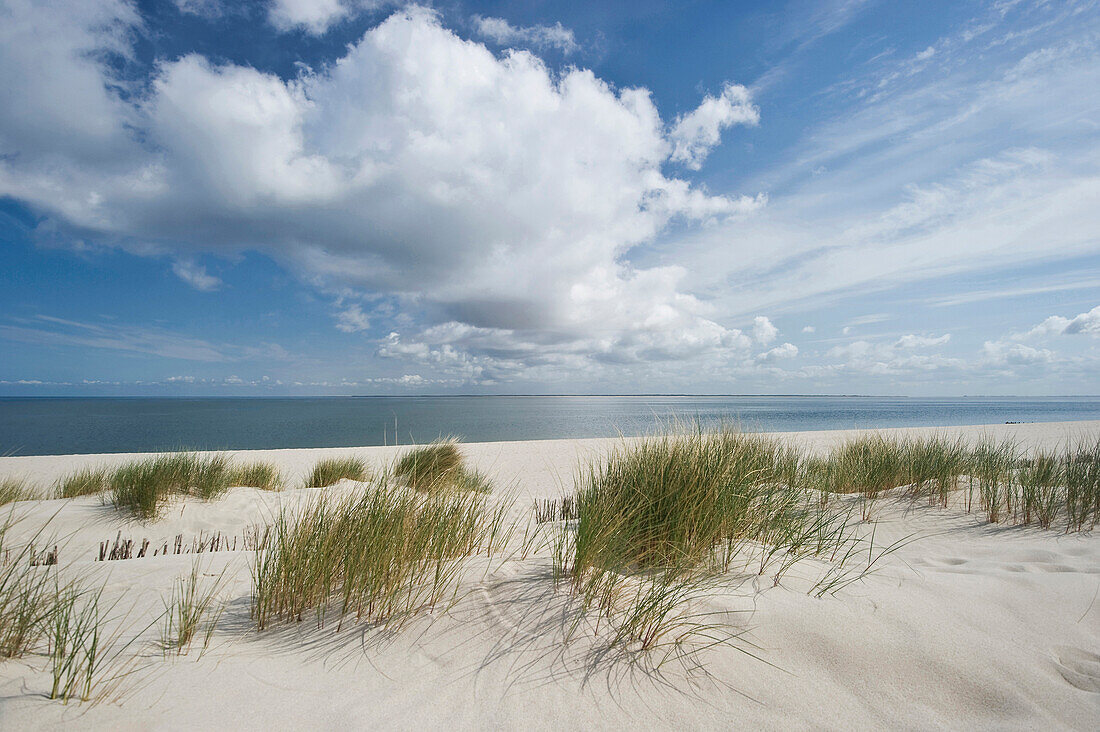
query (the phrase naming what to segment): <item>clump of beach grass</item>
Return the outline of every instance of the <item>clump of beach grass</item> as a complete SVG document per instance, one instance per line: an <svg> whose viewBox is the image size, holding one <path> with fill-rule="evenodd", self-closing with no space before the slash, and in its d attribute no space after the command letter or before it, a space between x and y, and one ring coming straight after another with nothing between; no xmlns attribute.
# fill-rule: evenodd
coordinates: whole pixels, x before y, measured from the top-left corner
<svg viewBox="0 0 1100 732"><path fill-rule="evenodd" d="M908 484L909 479L905 456L906 447L905 443L874 435L846 442L829 457L832 464L830 491L841 493L861 492L876 495L880 492Z"/></svg>
<svg viewBox="0 0 1100 732"><path fill-rule="evenodd" d="M910 482L910 472L907 457L908 446L905 442L878 435L872 435L847 441L830 453L826 458L807 461L804 471L806 485L823 492L835 494L859 494L862 518L869 521L874 503L884 491L906 485Z"/></svg>
<svg viewBox="0 0 1100 732"><path fill-rule="evenodd" d="M83 599L79 588L71 587L59 591L47 623L51 675L53 681L49 699L60 699L66 703L74 696L83 701L91 699L92 686L103 661L102 633L99 603L102 592L102 588Z"/></svg>
<svg viewBox="0 0 1100 732"><path fill-rule="evenodd" d="M272 463L261 461L256 461L232 467L229 480L231 486L242 486L256 488L261 490L278 491L283 487L283 480L279 469Z"/></svg>
<svg viewBox="0 0 1100 732"><path fill-rule="evenodd" d="M117 508L128 511L144 520L153 520L158 517L166 499L172 495L185 495L210 500L220 497L229 489L231 476L228 458L219 454L205 456L189 453L172 453L129 463L116 468L110 475L110 499Z"/></svg>
<svg viewBox="0 0 1100 732"><path fill-rule="evenodd" d="M450 483L462 467L463 459L455 439L449 438L436 441L431 444L415 447L405 453L394 466L394 474L416 490L431 491Z"/></svg>
<svg viewBox="0 0 1100 732"><path fill-rule="evenodd" d="M161 642L165 652L182 655L188 652L197 635L202 634L204 652L208 647L224 608L224 604L217 604L216 597L225 575L221 574L205 588L200 587L200 567L196 560L189 575L179 578L169 601L165 603L164 619L161 634Z"/></svg>
<svg viewBox="0 0 1100 732"><path fill-rule="evenodd" d="M15 521L9 516L0 527L0 656L14 659L45 650L52 682L49 698L94 703L117 692L134 669L123 655L130 643L118 644L122 626L112 634L106 633L104 611L101 600L104 586L87 590L80 581L62 581L53 565L42 565L34 561L36 540L45 529L41 527L30 540L9 551L5 538Z"/></svg>
<svg viewBox="0 0 1100 732"><path fill-rule="evenodd" d="M774 583L801 557L835 553L848 540L850 523L843 509L832 509L816 500L798 482L799 456L773 439L723 428L709 433L698 427L676 435L646 438L619 446L606 459L589 462L578 475L576 530L570 537L565 531L555 550L555 577L571 577L571 588L582 598L582 606L613 622L615 643L637 642L646 650L671 633L676 642L714 628L683 613L683 602L726 570L746 546L760 557L760 573L777 564Z"/></svg>
<svg viewBox="0 0 1100 732"><path fill-rule="evenodd" d="M1066 512L1067 516L1067 531L1080 531L1093 528L1100 519L1100 436L1092 441L1081 440L1078 444L1069 450L1066 457L1064 471Z"/></svg>
<svg viewBox="0 0 1100 732"><path fill-rule="evenodd" d="M55 493L58 498L72 498L102 493L109 488L111 479L111 471L104 467L85 467L68 474L59 480L55 487Z"/></svg>
<svg viewBox="0 0 1100 732"><path fill-rule="evenodd" d="M172 495L186 495L209 501L220 497L233 485L243 485L276 491L281 485L281 476L273 465L261 461L233 467L226 456L219 454L205 456L193 453L168 453L154 457L130 462L111 469L100 467L82 468L60 479L55 488L55 494L62 499L108 492L112 503L118 508L127 510L146 520L157 518L166 498Z"/></svg>
<svg viewBox="0 0 1100 732"><path fill-rule="evenodd" d="M74 699L94 704L109 698L119 699L125 683L137 670L138 656L128 657L125 652L151 626L146 626L124 643L119 642L127 627L124 617L108 617L117 605L117 601L104 606L102 599L105 586L88 590L75 583L58 586L53 595L51 607L45 619L47 647L52 684L49 698L61 700L65 704ZM107 632L108 622L117 624L113 632Z"/></svg>
<svg viewBox="0 0 1100 732"><path fill-rule="evenodd" d="M256 552L253 565L252 615L260 631L277 621L301 621L311 610L319 627L324 625L327 614L375 623L392 623L442 603L457 583L463 559L482 550L488 552L501 545L506 507L505 503L492 510L481 494L449 492L426 494L389 484L382 478L364 490L338 497L322 494L298 513L281 512L270 528L266 541Z"/></svg>
<svg viewBox="0 0 1100 732"><path fill-rule="evenodd" d="M1019 485L1019 509L1022 516L1022 523L1027 526L1034 518L1042 528L1049 528L1056 516L1064 479L1062 458L1054 452L1038 451L1019 470L1016 477Z"/></svg>
<svg viewBox="0 0 1100 732"><path fill-rule="evenodd" d="M453 489L461 491L490 492L492 488L491 481L485 474L467 467L456 438L446 438L408 450L396 462L393 469L394 475L412 489L423 492L433 492L444 489Z"/></svg>
<svg viewBox="0 0 1100 732"><path fill-rule="evenodd" d="M43 637L45 630L44 622L49 616L56 592L56 572L49 566L37 566L32 561L35 554L34 543L44 529L40 529L30 541L21 544L13 550L6 538L15 521L9 514L0 525L0 657L22 657Z"/></svg>
<svg viewBox="0 0 1100 732"><path fill-rule="evenodd" d="M910 492L913 497L926 496L930 504L939 503L943 508L947 506L950 494L957 488L959 478L968 471L968 452L966 443L960 438L952 440L941 434L928 437L913 439L907 442L908 481L910 485Z"/></svg>
<svg viewBox="0 0 1100 732"><path fill-rule="evenodd" d="M25 478L13 476L7 476L0 479L0 505L29 500L34 500L40 497Z"/></svg>
<svg viewBox="0 0 1100 732"><path fill-rule="evenodd" d="M317 462L305 482L305 488L328 487L344 479L358 482L364 482L370 479L370 473L364 460L357 457L345 457L343 458L326 458Z"/></svg>
<svg viewBox="0 0 1100 732"><path fill-rule="evenodd" d="M1012 509L1014 496L1013 485L1013 471L1018 459L1018 449L1016 443L1011 440L997 441L989 437L982 437L970 451L967 471L970 477L967 500L967 511L971 509L975 480L977 484L980 507L987 513L988 520L992 523L997 523Z"/></svg>

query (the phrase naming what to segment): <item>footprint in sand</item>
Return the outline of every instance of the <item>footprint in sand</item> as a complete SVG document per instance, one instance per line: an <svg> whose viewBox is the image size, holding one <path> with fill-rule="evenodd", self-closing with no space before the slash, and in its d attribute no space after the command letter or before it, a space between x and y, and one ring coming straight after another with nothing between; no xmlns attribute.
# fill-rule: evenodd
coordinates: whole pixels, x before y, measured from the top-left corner
<svg viewBox="0 0 1100 732"><path fill-rule="evenodd" d="M1056 668L1066 681L1075 687L1087 692L1100 693L1100 655L1077 648L1066 646L1059 646L1054 648Z"/></svg>

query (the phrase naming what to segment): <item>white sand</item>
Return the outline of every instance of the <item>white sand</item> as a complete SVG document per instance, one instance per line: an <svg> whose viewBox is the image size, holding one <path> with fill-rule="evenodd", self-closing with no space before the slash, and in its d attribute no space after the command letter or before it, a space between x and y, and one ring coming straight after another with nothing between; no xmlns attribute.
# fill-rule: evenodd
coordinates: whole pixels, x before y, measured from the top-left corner
<svg viewBox="0 0 1100 732"><path fill-rule="evenodd" d="M42 655L0 662L0 729L68 727L124 729L449 728L1036 728L1097 729L1100 716L1100 536L987 524L979 515L886 498L876 509L878 545L912 535L918 538L885 559L877 573L831 597L813 598L805 590L828 567L817 560L802 563L776 588L769 579L735 586L708 599L703 610L721 612L742 638L693 656L696 667L674 659L654 673L645 659L632 663L584 633L562 642L569 602L564 590L554 592L548 555L470 560L458 602L449 613L423 617L392 634L353 628L316 630L313 622L256 633L249 622L250 552L203 554L203 570L229 573L223 596L230 601L209 652L165 661L152 649L156 627L130 649L148 656L123 703L65 706L44 697L51 683ZM314 491L292 490L274 494L239 487L219 501L175 503L164 518L150 526L127 520L96 497L19 503L13 509L24 518L12 536L15 541L44 525L61 549L61 571L107 585L107 599L121 598L128 637L155 619L177 578L190 570L193 556L174 556L96 563L98 543L121 534L157 545L181 533L188 542L200 532L220 531L233 537ZM490 472L515 496L514 516L530 514L531 499L569 492L578 459L605 451L613 440L560 440L465 445L473 465ZM1055 447L1078 436L1100 434L1100 421L901 430L959 435L1012 435L1028 447ZM0 475L23 475L45 486L79 466L121 463L134 455L0 457ZM382 466L403 448L250 451L236 456L274 461L294 484L322 456L356 454ZM790 432L785 438L822 451L854 432Z"/></svg>

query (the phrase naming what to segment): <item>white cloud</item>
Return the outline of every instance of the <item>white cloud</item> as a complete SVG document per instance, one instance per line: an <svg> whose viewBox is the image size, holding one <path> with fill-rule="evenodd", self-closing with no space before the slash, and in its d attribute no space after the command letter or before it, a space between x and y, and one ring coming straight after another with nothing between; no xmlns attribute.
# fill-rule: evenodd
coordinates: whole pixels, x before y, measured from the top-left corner
<svg viewBox="0 0 1100 732"><path fill-rule="evenodd" d="M1012 339L1019 340L1036 337L1044 337L1054 335L1059 335L1065 332L1070 320L1061 316L1050 316L1040 323L1025 333L1014 335Z"/></svg>
<svg viewBox="0 0 1100 732"><path fill-rule="evenodd" d="M1090 310L1071 318L1054 315L1049 317L1025 333L1014 335L1013 340L1021 340L1061 335L1085 334L1095 337L1100 337L1100 306L1096 306Z"/></svg>
<svg viewBox="0 0 1100 732"><path fill-rule="evenodd" d="M798 355L799 351L796 345L786 342L761 354L757 358L762 361L773 361L792 358Z"/></svg>
<svg viewBox="0 0 1100 732"><path fill-rule="evenodd" d="M241 65L215 65L195 54L161 64L148 94L139 104L123 103L108 93L104 70L74 51L58 74L91 74L102 90L104 126L120 151L107 162L80 146L71 156L53 151L49 160L18 153L0 158L0 195L10 195L59 221L136 249L175 250L182 263L195 250L229 254L252 248L270 254L290 270L329 289L397 297L425 326L401 333L400 345L424 345L447 361L431 324L457 323L469 330L446 345L473 367L517 374L528 368L576 368L593 363L645 363L677 358L728 359L742 355L744 334L720 323L712 307L680 289L686 272L678 266L638 267L623 256L635 246L650 242L671 223L714 222L756 211L765 198L712 196L662 172L675 146L646 89L615 89L585 69L552 72L537 56L519 50L500 59L482 45L459 39L431 11L414 7L390 16L326 69L289 81ZM59 124L73 125L64 100L47 100ZM5 136L5 153L20 152L26 141ZM98 31L86 30L78 49L95 46ZM354 312L339 324L357 328ZM12 69L30 73L21 60Z"/></svg>
<svg viewBox="0 0 1100 732"><path fill-rule="evenodd" d="M669 137L674 147L671 157L672 161L681 163L692 170L698 170L712 149L720 143L721 131L735 124L754 126L758 124L760 118L759 109L752 104L750 91L742 85L727 82L720 96L707 96L697 108L688 114L678 118L672 128Z"/></svg>
<svg viewBox="0 0 1100 732"><path fill-rule="evenodd" d="M754 318L753 335L756 341L764 345L768 345L775 340L779 332L777 328L771 323L770 319L764 316L758 316Z"/></svg>
<svg viewBox="0 0 1100 732"><path fill-rule="evenodd" d="M567 55L577 51L578 47L572 30L564 27L559 21L553 25L538 25L522 27L513 26L506 19L494 17L483 17L475 15L472 20L476 31L480 36L502 46L517 45L526 45L542 48L556 48Z"/></svg>
<svg viewBox="0 0 1100 732"><path fill-rule="evenodd" d="M141 22L134 7L124 0L71 3L43 3L32 0L8 0L4 6L0 31L0 67L3 71L3 81L0 85L0 159L18 155L21 164L39 167L55 162L66 167L74 163L112 169L117 161L127 162L128 137L125 126L135 119L134 110L119 100L113 89L119 81L104 62L112 56L130 56L129 35ZM0 163L0 189L10 189L12 172Z"/></svg>
<svg viewBox="0 0 1100 732"><path fill-rule="evenodd" d="M1002 365L1015 366L1041 364L1047 364L1055 361L1055 353L1047 349L1039 349L1018 343L1008 343L1001 341L986 341L983 346L983 353L989 363L993 365Z"/></svg>
<svg viewBox="0 0 1100 732"><path fill-rule="evenodd" d="M951 334L946 334L937 337L927 336L919 336L914 334L902 335L895 343L893 347L903 349L926 348L946 344L951 338Z"/></svg>
<svg viewBox="0 0 1100 732"><path fill-rule="evenodd" d="M336 317L337 321L336 328L341 331L348 333L358 332L369 329L370 325L370 321L368 317L362 310L361 306L357 302L336 311Z"/></svg>
<svg viewBox="0 0 1100 732"><path fill-rule="evenodd" d="M403 4L397 0L271 0L268 10L268 20L277 29L283 32L298 31L317 36L324 34L333 26L364 11L375 10L389 6L397 6ZM218 0L181 0L201 5L218 3Z"/></svg>
<svg viewBox="0 0 1100 732"><path fill-rule="evenodd" d="M315 35L323 34L329 27L350 15L354 4L343 0L272 0L269 11L269 20L277 28L284 31L299 29Z"/></svg>
<svg viewBox="0 0 1100 732"><path fill-rule="evenodd" d="M950 333L939 336L922 336L907 333L894 341L879 341L857 340L847 344L831 348L825 356L841 361L844 367L855 372L883 375L897 375L946 369L963 370L968 366L964 360L937 353L914 353L915 350L926 349L944 345L950 340Z"/></svg>
<svg viewBox="0 0 1100 732"><path fill-rule="evenodd" d="M218 18L223 14L224 10L223 0L172 0L180 12L207 18Z"/></svg>
<svg viewBox="0 0 1100 732"><path fill-rule="evenodd" d="M816 329L814 326L807 325L802 328L802 333L811 334L815 333Z"/></svg>
<svg viewBox="0 0 1100 732"><path fill-rule="evenodd" d="M209 274L203 266L191 260L185 260L175 261L172 266L173 272L186 283L197 290L205 292L214 291L222 285L222 281L218 278Z"/></svg>
<svg viewBox="0 0 1100 732"><path fill-rule="evenodd" d="M1100 305L1087 312L1079 314L1070 320L1063 332L1066 334L1076 334L1080 333L1096 337L1100 337Z"/></svg>

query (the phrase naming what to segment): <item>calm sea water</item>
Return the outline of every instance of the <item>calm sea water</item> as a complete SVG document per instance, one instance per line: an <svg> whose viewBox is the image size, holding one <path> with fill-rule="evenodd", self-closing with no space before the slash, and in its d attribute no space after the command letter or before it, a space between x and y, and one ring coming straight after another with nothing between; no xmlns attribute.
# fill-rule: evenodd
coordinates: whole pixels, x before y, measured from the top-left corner
<svg viewBox="0 0 1100 732"><path fill-rule="evenodd" d="M775 431L922 426L1100 419L1100 397L1042 398L725 397L642 397L503 397L159 398L0 398L0 455L19 455L153 451L183 449L245 449L382 445L429 441L441 435L456 435L469 442L634 435L649 432L672 417L705 422L739 421L745 429Z"/></svg>

